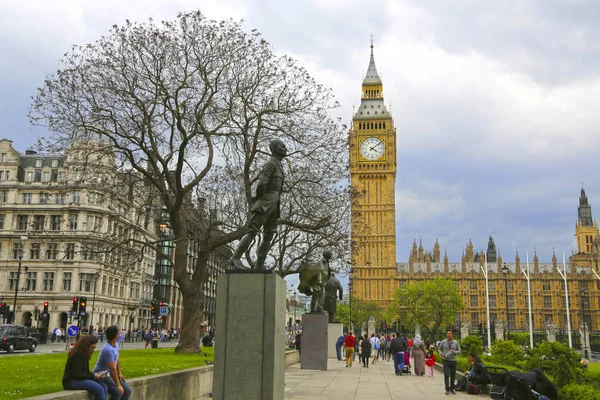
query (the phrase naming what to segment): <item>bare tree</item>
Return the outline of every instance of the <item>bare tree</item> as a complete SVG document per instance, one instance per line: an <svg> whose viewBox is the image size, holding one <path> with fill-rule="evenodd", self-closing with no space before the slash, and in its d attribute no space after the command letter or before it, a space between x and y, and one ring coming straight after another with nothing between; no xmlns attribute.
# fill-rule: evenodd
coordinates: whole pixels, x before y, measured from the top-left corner
<svg viewBox="0 0 600 400"><path fill-rule="evenodd" d="M330 90L318 84L290 57L273 55L268 43L254 30L249 35L234 21L209 21L198 12L180 14L175 21L136 23L128 22L123 26L113 26L109 34L86 46L75 46L62 58L62 68L47 78L35 97L30 114L31 123L47 126L54 134L42 143L47 149L60 150L77 140L95 143L94 157L87 156L86 167L91 170L105 168L89 160L112 159L117 172L126 171L150 187L168 214L175 241L174 275L182 295L184 307L182 337L176 352L198 352L201 315L202 287L207 275L207 265L212 254L243 236L246 231L244 224L258 170L266 157L265 150L269 141L276 137L284 140L290 151L280 233L272 251L278 255L274 262L282 275L294 270L298 260L319 247L337 245L340 257L346 256L348 239L347 154L344 127L328 115L337 105ZM191 279L188 274L186 244L189 239L199 242L198 258ZM216 209L219 219L206 219L205 207ZM145 204L156 204L156 200L149 198Z"/></svg>

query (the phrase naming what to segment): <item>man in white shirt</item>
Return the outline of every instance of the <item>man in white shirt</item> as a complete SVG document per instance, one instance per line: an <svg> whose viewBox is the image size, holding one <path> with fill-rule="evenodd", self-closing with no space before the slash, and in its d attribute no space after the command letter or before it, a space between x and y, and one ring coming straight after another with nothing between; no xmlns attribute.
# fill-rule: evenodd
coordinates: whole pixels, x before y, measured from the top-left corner
<svg viewBox="0 0 600 400"><path fill-rule="evenodd" d="M375 333L374 332L369 340L371 344L372 357L372 364L375 364L377 360L378 356L378 351L380 346L379 343L379 339Z"/></svg>

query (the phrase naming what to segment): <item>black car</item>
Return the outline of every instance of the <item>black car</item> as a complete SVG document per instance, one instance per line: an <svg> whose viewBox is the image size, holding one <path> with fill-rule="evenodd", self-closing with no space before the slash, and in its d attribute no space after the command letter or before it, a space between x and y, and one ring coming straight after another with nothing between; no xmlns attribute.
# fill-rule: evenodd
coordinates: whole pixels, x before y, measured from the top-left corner
<svg viewBox="0 0 600 400"><path fill-rule="evenodd" d="M4 325L0 325L0 350L5 350L9 353L11 353L15 350L28 350L33 353L36 350L38 343L37 339L30 335L26 327L22 325L15 325L8 324Z"/></svg>

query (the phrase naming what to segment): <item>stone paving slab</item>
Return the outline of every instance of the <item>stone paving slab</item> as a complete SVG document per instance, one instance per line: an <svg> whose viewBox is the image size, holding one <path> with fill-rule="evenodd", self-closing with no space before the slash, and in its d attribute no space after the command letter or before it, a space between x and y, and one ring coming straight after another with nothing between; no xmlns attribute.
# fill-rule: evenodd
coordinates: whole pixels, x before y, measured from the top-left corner
<svg viewBox="0 0 600 400"><path fill-rule="evenodd" d="M328 359L328 371L301 370L299 364L288 366L285 371L285 399L290 400L400 400L440 400L489 398L489 395L469 395L464 392L460 392L456 395L445 395L443 379L443 373L436 369L434 377L409 375L395 376L392 361L381 361L366 368L355 362L352 368L346 368L344 362L332 359Z"/></svg>

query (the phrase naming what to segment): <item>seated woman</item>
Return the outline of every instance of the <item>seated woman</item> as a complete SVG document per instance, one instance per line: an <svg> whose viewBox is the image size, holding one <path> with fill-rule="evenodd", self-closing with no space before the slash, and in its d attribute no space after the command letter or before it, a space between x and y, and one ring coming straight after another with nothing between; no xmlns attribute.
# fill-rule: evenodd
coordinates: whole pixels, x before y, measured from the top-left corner
<svg viewBox="0 0 600 400"><path fill-rule="evenodd" d="M476 353L472 352L469 356L468 363L471 367L470 371L465 371L465 373L468 377L468 382L476 384L486 384L491 383L491 378L480 357Z"/></svg>
<svg viewBox="0 0 600 400"><path fill-rule="evenodd" d="M558 400L558 395L556 386L549 380L542 370L538 368L534 368L531 372L535 372L536 379L532 386L532 390L539 395L538 400Z"/></svg>
<svg viewBox="0 0 600 400"><path fill-rule="evenodd" d="M64 372L62 383L64 390L86 390L92 394L95 400L106 400L108 389L105 383L98 380L103 375L100 373L91 373L89 369L89 361L98 341L94 335L87 335L78 340L74 347L70 350Z"/></svg>

